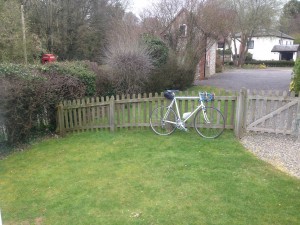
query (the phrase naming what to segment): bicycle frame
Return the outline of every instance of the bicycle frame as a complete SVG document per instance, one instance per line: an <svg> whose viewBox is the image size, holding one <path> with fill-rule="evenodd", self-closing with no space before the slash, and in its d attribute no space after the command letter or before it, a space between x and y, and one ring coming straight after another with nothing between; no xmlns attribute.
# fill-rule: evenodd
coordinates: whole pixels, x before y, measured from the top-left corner
<svg viewBox="0 0 300 225"><path fill-rule="evenodd" d="M182 118L181 118L178 105L177 100L199 100L199 97L174 97L174 98L171 102L169 106L167 106L168 109L163 119L166 122L173 124L184 123L190 118L200 109L202 109L206 107L203 102L203 101L200 100L200 103L194 111L190 113L190 115L186 118L182 120ZM178 121L175 122L166 120L166 119L169 114L170 110L173 106L174 104L176 109L177 119ZM209 123L209 121L205 113L204 112L204 117L207 122Z"/></svg>

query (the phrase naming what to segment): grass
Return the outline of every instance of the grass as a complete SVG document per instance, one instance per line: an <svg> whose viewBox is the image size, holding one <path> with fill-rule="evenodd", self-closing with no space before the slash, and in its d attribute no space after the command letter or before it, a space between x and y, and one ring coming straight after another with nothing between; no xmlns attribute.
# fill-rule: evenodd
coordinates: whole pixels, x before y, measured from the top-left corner
<svg viewBox="0 0 300 225"><path fill-rule="evenodd" d="M198 94L198 92L204 92L215 93L218 97L218 95L231 96L234 91L227 91L224 89L216 87L210 86L203 86L199 85L197 86L193 86L187 89L187 92L188 90L190 94L193 90L197 96Z"/></svg>
<svg viewBox="0 0 300 225"><path fill-rule="evenodd" d="M259 160L244 149L231 132L226 132L217 140L208 140L201 138L193 131L186 133L179 131L170 136L164 137L158 136L147 130L124 130L111 133L105 131L101 132L73 134L61 139L51 139L35 144L28 150L13 154L0 161L0 206L4 224L121 224L160 224L164 225L179 224L203 224L207 225L226 224L230 225L239 224L300 224L300 181L277 170L268 164Z"/></svg>

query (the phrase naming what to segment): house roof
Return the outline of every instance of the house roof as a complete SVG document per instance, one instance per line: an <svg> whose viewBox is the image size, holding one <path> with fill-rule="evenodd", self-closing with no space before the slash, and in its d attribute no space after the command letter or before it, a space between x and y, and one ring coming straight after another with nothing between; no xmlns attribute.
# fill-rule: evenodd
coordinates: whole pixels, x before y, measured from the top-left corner
<svg viewBox="0 0 300 225"><path fill-rule="evenodd" d="M182 8L176 15L168 25L168 26L164 28L165 29L161 32L161 36L162 35L167 32L167 31L170 27L176 20L176 19L182 15L183 14L188 13L188 10L186 8Z"/></svg>
<svg viewBox="0 0 300 225"><path fill-rule="evenodd" d="M272 52L296 52L300 50L299 45L275 45L271 51Z"/></svg>
<svg viewBox="0 0 300 225"><path fill-rule="evenodd" d="M268 30L262 29L264 30L261 30L257 32L252 36L255 37L276 37L288 39L294 40L294 38L277 30ZM237 37L241 37L241 33L237 33L236 36Z"/></svg>

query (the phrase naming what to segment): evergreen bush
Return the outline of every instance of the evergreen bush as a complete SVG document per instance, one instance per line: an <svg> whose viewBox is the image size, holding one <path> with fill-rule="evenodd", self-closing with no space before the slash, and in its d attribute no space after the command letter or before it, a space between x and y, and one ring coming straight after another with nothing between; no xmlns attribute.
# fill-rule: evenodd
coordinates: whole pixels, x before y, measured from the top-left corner
<svg viewBox="0 0 300 225"><path fill-rule="evenodd" d="M56 125L56 105L63 100L69 100L83 97L86 91L84 83L77 77L69 75L63 75L53 71L49 72L48 67L37 65L39 66L31 66L27 67L22 65L6 64L0 64L0 126L5 126L6 130L7 141L9 145L14 145L26 142L36 135L42 135L46 133L55 131Z"/></svg>
<svg viewBox="0 0 300 225"><path fill-rule="evenodd" d="M295 63L294 61L285 61L283 60L279 61L267 60L253 60L249 61L245 61L245 64L254 65L261 65L263 64L267 66L268 67L292 67L296 64Z"/></svg>
<svg viewBox="0 0 300 225"><path fill-rule="evenodd" d="M58 74L66 76L66 75L73 76L77 78L85 85L86 89L85 95L88 96L94 96L96 92L96 78L95 73L89 69L88 62L82 61L68 61L64 62L61 62L51 63L45 66L39 68L42 68L44 72L52 74Z"/></svg>
<svg viewBox="0 0 300 225"><path fill-rule="evenodd" d="M178 65L176 57L172 55L170 55L166 64L161 66L160 68L156 68L151 75L151 76L147 84L147 91L150 92L160 92L167 89L174 89L183 90L191 86L194 80L195 71L192 69L181 66Z"/></svg>
<svg viewBox="0 0 300 225"><path fill-rule="evenodd" d="M162 40L157 37L149 35L144 35L143 37L143 41L144 41L148 49L153 62L153 65L156 67L160 67L165 64L166 64L168 58L169 52L169 50L167 46Z"/></svg>
<svg viewBox="0 0 300 225"><path fill-rule="evenodd" d="M290 85L290 91L293 91L297 93L298 95L300 91L300 59L297 59L295 63L295 65L293 69L293 74L292 79Z"/></svg>

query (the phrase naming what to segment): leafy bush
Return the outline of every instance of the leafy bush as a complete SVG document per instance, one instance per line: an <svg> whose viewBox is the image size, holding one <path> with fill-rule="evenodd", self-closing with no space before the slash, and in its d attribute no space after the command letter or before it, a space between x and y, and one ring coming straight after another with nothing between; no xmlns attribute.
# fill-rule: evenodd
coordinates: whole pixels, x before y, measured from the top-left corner
<svg viewBox="0 0 300 225"><path fill-rule="evenodd" d="M255 65L259 65L263 64L267 66L268 67L293 67L295 63L296 62L290 61L281 61L265 60L255 60L251 61L245 61L245 64Z"/></svg>
<svg viewBox="0 0 300 225"><path fill-rule="evenodd" d="M59 62L48 64L42 67L39 67L43 72L51 74L58 74L66 76L66 75L73 76L77 78L85 85L86 89L85 95L88 96L94 96L96 92L96 78L95 73L94 73L89 69L88 62L80 61L74 61L70 62Z"/></svg>
<svg viewBox="0 0 300 225"><path fill-rule="evenodd" d="M84 96L85 90L85 86L80 79L69 75L62 75L57 73L44 70L45 67L39 66L26 67L21 65L5 64L0 64L0 122L0 126L5 126L7 135L8 143L13 145L26 142L32 137L42 133L54 131L56 127L56 106L59 101L78 98Z"/></svg>
<svg viewBox="0 0 300 225"><path fill-rule="evenodd" d="M169 50L166 44L160 39L156 37L149 35L144 35L143 37L143 41L144 41L149 51L151 57L153 61L153 65L156 67L160 67L165 64L166 64L168 58L169 52Z"/></svg>
<svg viewBox="0 0 300 225"><path fill-rule="evenodd" d="M147 91L150 92L158 92L162 91L166 89L176 89L183 90L191 86L194 80L195 71L191 69L186 68L179 66L175 57L171 56L168 60L166 64L154 70L147 84Z"/></svg>
<svg viewBox="0 0 300 225"><path fill-rule="evenodd" d="M252 61L253 59L253 54L249 53L248 51L246 55L245 61Z"/></svg>
<svg viewBox="0 0 300 225"><path fill-rule="evenodd" d="M295 65L293 69L293 75L290 85L290 91L293 91L297 93L298 95L300 91L300 59L298 59L295 63Z"/></svg>
<svg viewBox="0 0 300 225"><path fill-rule="evenodd" d="M231 49L227 48L229 49L225 49L224 51L224 55L231 55L232 53ZM223 55L223 49L218 49L217 52L219 55Z"/></svg>
<svg viewBox="0 0 300 225"><path fill-rule="evenodd" d="M223 65L221 60L220 57L216 57L216 73L221 73L223 70Z"/></svg>

